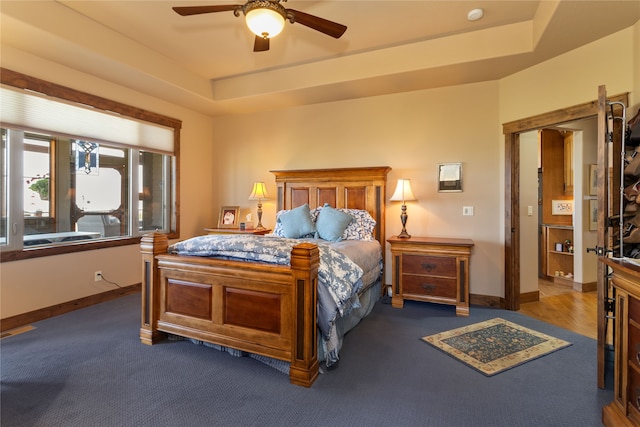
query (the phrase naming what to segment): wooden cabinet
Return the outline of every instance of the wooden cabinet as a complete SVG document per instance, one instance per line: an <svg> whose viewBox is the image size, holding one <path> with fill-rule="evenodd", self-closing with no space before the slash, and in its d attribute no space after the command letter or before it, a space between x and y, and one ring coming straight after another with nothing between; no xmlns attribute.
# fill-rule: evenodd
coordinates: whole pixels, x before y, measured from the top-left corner
<svg viewBox="0 0 640 427"><path fill-rule="evenodd" d="M602 262L612 269L611 284L615 291L615 315L616 319L614 331L614 398L612 402L603 408L602 419L606 427L635 426L640 426L640 265L619 259L600 258Z"/></svg>
<svg viewBox="0 0 640 427"><path fill-rule="evenodd" d="M456 305L456 314L462 316L469 316L469 267L471 250L474 244L472 240L464 239L436 238L422 237L400 238L394 236L387 240L390 244L392 257L392 307L402 308L405 300L411 300Z"/></svg>
<svg viewBox="0 0 640 427"><path fill-rule="evenodd" d="M573 227L546 225L543 227L544 269L545 274L551 279L562 284L572 285L574 273L574 261L573 246L569 247L564 242L573 242Z"/></svg>
<svg viewBox="0 0 640 427"><path fill-rule="evenodd" d="M572 150L571 143L567 142L568 133L552 129L544 129L540 131L541 181L542 216L541 220L542 224L550 224L562 226L573 226L573 215L558 215L554 213L553 201L570 201L574 199L572 178L569 183L569 176L573 176L572 158L566 158L565 153Z"/></svg>

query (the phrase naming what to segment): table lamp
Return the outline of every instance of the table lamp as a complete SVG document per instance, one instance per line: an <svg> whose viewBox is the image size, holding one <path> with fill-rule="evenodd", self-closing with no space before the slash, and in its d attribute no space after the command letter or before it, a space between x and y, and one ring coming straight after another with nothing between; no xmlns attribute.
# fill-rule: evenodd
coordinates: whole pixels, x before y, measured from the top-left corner
<svg viewBox="0 0 640 427"><path fill-rule="evenodd" d="M406 206L405 201L415 201L416 199L412 191L409 179L398 179L397 186L394 193L390 199L390 201L402 201L401 212L402 232L396 237L401 238L410 238L411 236L407 233L406 228L406 223L408 218Z"/></svg>
<svg viewBox="0 0 640 427"><path fill-rule="evenodd" d="M258 223L255 229L258 230L263 230L266 228L261 224L262 212L262 203L261 203L263 199L268 199L268 194L264 182L255 182L251 193L248 200L258 200L257 211L258 219Z"/></svg>

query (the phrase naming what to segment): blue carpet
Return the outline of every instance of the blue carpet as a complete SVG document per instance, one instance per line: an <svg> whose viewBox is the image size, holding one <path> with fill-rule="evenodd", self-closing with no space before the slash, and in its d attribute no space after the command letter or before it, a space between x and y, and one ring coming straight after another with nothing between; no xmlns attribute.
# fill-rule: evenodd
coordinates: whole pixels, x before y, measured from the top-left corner
<svg viewBox="0 0 640 427"><path fill-rule="evenodd" d="M402 310L380 303L345 339L338 368L320 376L310 389L291 385L287 376L250 357L241 358L183 341L144 345L139 342L140 295L135 294L36 323L34 330L1 340L1 408L0 423L3 427L22 426L70 427L113 426L195 427L200 426L500 426L510 427L571 426L581 427L600 426L601 408L612 400L611 386L602 391L596 387L596 341L513 312L472 306L470 317L456 317L454 307L408 302ZM493 377L485 377L421 341L422 336L494 318L499 317L570 342L572 346Z"/></svg>

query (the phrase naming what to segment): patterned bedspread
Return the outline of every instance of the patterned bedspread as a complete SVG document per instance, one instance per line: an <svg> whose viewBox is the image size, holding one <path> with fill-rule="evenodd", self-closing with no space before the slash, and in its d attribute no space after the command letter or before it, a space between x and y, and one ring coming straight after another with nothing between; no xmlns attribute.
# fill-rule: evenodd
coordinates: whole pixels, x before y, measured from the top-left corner
<svg viewBox="0 0 640 427"><path fill-rule="evenodd" d="M318 324L327 347L327 367L338 360L337 349L337 337L335 329L335 321L338 315L345 315L353 308L359 307L358 292L362 286L363 270L343 253L332 247L330 242L313 239L313 243L318 245L320 258L318 273L319 285L324 289L318 289ZM192 256L206 256L285 265L289 265L292 248L305 239L290 239L272 236L236 235L205 235L179 242L169 246L169 253Z"/></svg>

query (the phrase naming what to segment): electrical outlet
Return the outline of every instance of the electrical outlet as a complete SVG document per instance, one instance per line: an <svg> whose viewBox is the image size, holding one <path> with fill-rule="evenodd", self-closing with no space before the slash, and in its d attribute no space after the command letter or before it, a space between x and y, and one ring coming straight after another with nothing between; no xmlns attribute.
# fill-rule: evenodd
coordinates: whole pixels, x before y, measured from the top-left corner
<svg viewBox="0 0 640 427"><path fill-rule="evenodd" d="M101 281L102 279L102 275L101 271L96 271L94 274L94 281L97 282Z"/></svg>

